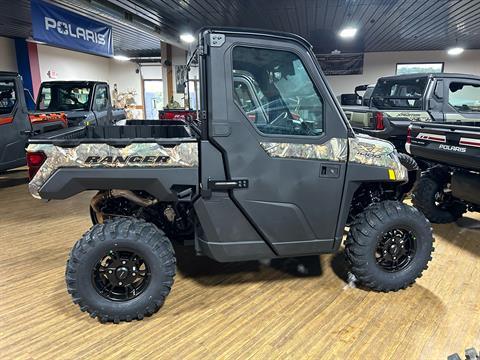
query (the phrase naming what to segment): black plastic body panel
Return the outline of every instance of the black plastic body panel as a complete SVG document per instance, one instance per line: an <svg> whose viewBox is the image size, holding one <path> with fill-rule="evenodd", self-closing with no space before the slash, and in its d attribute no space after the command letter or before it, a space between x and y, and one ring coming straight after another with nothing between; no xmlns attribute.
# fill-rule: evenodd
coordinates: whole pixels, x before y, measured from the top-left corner
<svg viewBox="0 0 480 360"><path fill-rule="evenodd" d="M480 174L474 173L460 172L458 171L453 173L451 181L451 187L453 196L464 201L478 205L480 205Z"/></svg>
<svg viewBox="0 0 480 360"><path fill-rule="evenodd" d="M55 171L40 189L39 193L42 198L51 199L65 199L86 190L106 190L115 189L142 190L146 191L161 201L176 201L177 197L175 192L171 190L172 186L177 185L185 185L197 188L198 180L198 168L135 168L60 168Z"/></svg>
<svg viewBox="0 0 480 360"><path fill-rule="evenodd" d="M432 123L418 123L411 126L411 143L409 146L409 150L412 156L450 166L459 167L470 170L480 171L480 126L474 126ZM436 136L445 137L445 142L432 141L425 138L417 138L420 133ZM471 142L470 146L466 140Z"/></svg>
<svg viewBox="0 0 480 360"><path fill-rule="evenodd" d="M126 145L137 142L146 142L169 143L173 145L183 142L192 141L197 141L187 125L168 124L163 126L147 125L106 126L84 126L64 129L36 136L31 139L28 143L37 144L45 143L65 147L72 147L87 143L105 143L111 145Z"/></svg>

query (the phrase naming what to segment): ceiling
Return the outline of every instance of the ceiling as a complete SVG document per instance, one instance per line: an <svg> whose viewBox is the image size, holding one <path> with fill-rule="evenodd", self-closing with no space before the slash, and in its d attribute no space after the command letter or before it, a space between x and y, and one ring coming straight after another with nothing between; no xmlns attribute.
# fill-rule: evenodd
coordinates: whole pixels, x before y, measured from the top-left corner
<svg viewBox="0 0 480 360"><path fill-rule="evenodd" d="M50 0L53 2L112 25L115 51L131 56L155 56L159 54L159 39L179 45L179 35L183 32L193 32L202 26L239 26L270 29L297 33L311 42L316 53L328 53L336 49L346 52L398 51L419 50L442 50L457 44L469 49L480 49L480 0L176 0ZM14 6L8 1L0 1L0 35L28 37L31 31L29 0L16 0ZM357 36L349 41L339 38L338 31L345 26L354 26L358 28Z"/></svg>

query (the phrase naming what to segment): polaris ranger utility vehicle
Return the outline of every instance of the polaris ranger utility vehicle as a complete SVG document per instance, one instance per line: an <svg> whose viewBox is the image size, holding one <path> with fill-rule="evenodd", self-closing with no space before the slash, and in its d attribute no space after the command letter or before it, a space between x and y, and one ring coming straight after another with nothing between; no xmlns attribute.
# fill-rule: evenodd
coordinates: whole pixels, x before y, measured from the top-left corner
<svg viewBox="0 0 480 360"><path fill-rule="evenodd" d="M68 122L68 126L91 125L110 125L127 117L124 109L113 109L110 93L109 85L105 82L91 81L50 81L41 83L41 85L36 105L36 111L59 111L64 112L67 116Z"/></svg>
<svg viewBox="0 0 480 360"><path fill-rule="evenodd" d="M74 246L67 264L66 279L68 290L80 308L103 321L128 321L150 315L161 307L173 283L176 263L172 241L191 242L197 254L224 262L331 253L339 249L347 223L350 227L345 245L352 272L363 285L377 291L394 291L407 287L419 277L431 258L433 238L429 222L419 211L398 201L402 195L399 187L407 178L406 170L400 163L394 146L384 141L354 134L327 84L309 44L302 38L289 34L232 29L205 29L200 34L196 55L199 59L202 102L199 120L188 125L130 126L89 126L66 130L32 139L28 149L32 171L36 173L29 185L32 195L45 199L64 199L86 190L100 190L91 202L97 223ZM250 117L235 92L234 75L239 72L251 74L261 92L266 116Z"/></svg>
<svg viewBox="0 0 480 360"><path fill-rule="evenodd" d="M462 99L469 93L479 93L475 89L480 88L480 77L466 74L440 73L430 74L410 74L379 78L371 95L368 107L344 106L342 107L346 115L355 131L388 140L394 144L399 152L403 152L407 134L407 129L411 122L422 121L430 121L456 123L471 122L475 121L480 122L480 113L474 109L479 107L479 97L472 103L463 103Z"/></svg>
<svg viewBox="0 0 480 360"><path fill-rule="evenodd" d="M416 158L427 160L435 165L422 174L413 191L412 199L414 206L421 210L432 223L448 223L458 220L467 210L474 211L480 211L480 128L472 123L463 123L471 126L433 123L413 123L410 127L406 147L408 152ZM480 113L480 100L476 107L476 111ZM476 89L480 99L480 88Z"/></svg>
<svg viewBox="0 0 480 360"><path fill-rule="evenodd" d="M22 80L18 73L10 72L0 72L0 171L5 171L26 165L25 148L29 137L33 134L60 129L66 127L66 117L64 113L45 113L41 112L29 113L25 96L25 92Z"/></svg>

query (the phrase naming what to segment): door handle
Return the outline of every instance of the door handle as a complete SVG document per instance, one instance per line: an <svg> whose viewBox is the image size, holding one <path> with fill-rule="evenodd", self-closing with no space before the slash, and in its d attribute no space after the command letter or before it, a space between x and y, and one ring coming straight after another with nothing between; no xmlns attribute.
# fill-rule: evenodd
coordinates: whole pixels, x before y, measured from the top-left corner
<svg viewBox="0 0 480 360"><path fill-rule="evenodd" d="M320 172L319 176L323 178L338 178L340 174L340 165L330 164L321 164L320 168Z"/></svg>

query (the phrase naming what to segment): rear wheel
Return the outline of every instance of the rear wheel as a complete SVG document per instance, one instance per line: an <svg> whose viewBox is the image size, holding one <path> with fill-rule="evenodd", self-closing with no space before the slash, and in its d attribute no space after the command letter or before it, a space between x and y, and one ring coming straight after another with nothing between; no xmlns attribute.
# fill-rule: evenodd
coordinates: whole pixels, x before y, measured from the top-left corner
<svg viewBox="0 0 480 360"><path fill-rule="evenodd" d="M66 276L67 288L75 303L79 305L82 311L86 311L93 317L98 317L100 321L105 322L112 321L116 323L123 321L139 320L156 312L163 304L173 284L175 273L175 255L170 241L155 225L134 219L115 219L93 226L75 245L67 262Z"/></svg>
<svg viewBox="0 0 480 360"><path fill-rule="evenodd" d="M417 183L413 191L412 202L415 207L422 211L429 220L433 223L449 223L454 222L463 216L467 209L465 205L457 201L452 197L451 192L446 191L447 181L443 181L440 177L436 179L428 175L423 175Z"/></svg>
<svg viewBox="0 0 480 360"><path fill-rule="evenodd" d="M353 274L365 286L377 291L394 291L405 288L410 285L420 276L430 260L433 249L433 239L431 226L426 218L415 208L395 201L384 201L373 205L357 216L350 228L345 245L345 252Z"/></svg>

